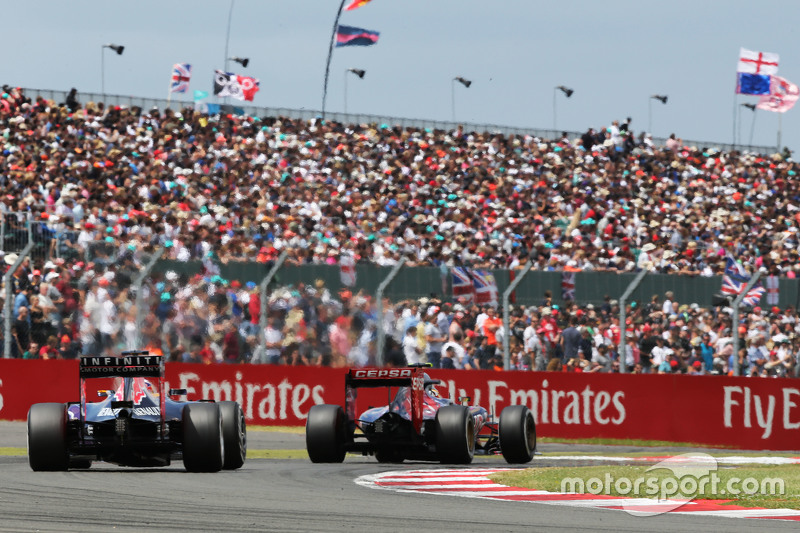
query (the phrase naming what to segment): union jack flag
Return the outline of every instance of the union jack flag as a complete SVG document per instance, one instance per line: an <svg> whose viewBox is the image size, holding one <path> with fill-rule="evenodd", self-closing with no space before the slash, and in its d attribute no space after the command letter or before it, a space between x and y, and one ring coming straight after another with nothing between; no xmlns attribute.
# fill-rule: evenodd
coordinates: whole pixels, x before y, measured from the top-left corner
<svg viewBox="0 0 800 533"><path fill-rule="evenodd" d="M173 66L171 81L170 92L175 93L185 93L188 91L191 74L191 65L178 63Z"/></svg>
<svg viewBox="0 0 800 533"><path fill-rule="evenodd" d="M749 281L751 276L746 272L742 266L729 256L726 260L726 266L723 278L721 292L728 295L737 296L743 291ZM765 292L763 285L759 281L747 294L742 301L743 304L753 307L757 305Z"/></svg>
<svg viewBox="0 0 800 533"><path fill-rule="evenodd" d="M475 290L475 295L476 303L481 304L486 304L497 305L498 301L498 290L495 278L489 271L483 270L472 270L471 273Z"/></svg>
<svg viewBox="0 0 800 533"><path fill-rule="evenodd" d="M468 269L463 267L454 267L451 269L453 297L455 298L464 297L471 302L475 296L475 289Z"/></svg>

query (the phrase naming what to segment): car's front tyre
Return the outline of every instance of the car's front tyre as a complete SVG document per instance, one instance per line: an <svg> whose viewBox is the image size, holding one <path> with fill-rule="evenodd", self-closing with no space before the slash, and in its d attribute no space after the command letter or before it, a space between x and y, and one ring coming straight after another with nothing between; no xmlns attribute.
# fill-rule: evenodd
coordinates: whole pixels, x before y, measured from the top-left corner
<svg viewBox="0 0 800 533"><path fill-rule="evenodd" d="M476 437L475 423L466 406L458 405L448 405L440 408L436 415L436 444L440 462L455 464L469 464L473 461Z"/></svg>
<svg viewBox="0 0 800 533"><path fill-rule="evenodd" d="M222 428L224 444L224 463L223 468L227 470L237 469L243 466L246 458L247 447L246 426L245 418L242 410L238 403L233 401L223 401L218 403L219 408L222 419Z"/></svg>
<svg viewBox="0 0 800 533"><path fill-rule="evenodd" d="M533 457L536 446L536 430L534 418L530 410L524 405L506 406L501 413L499 424L499 441L502 454L508 463L529 463Z"/></svg>
<svg viewBox="0 0 800 533"><path fill-rule="evenodd" d="M217 472L223 468L224 460L224 447L222 425L222 419L218 405L213 403L192 403L183 407L183 460L186 470L190 472Z"/></svg>

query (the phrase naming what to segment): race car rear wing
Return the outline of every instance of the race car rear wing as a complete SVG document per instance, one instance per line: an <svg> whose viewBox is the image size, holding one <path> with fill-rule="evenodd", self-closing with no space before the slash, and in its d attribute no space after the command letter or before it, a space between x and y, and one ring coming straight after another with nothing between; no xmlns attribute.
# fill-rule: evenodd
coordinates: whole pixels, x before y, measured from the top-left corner
<svg viewBox="0 0 800 533"><path fill-rule="evenodd" d="M143 352L123 352L121 357L104 356L100 357L80 357L80 371L80 379L108 377L155 377L159 378L163 376L162 356L150 355L147 351Z"/></svg>
<svg viewBox="0 0 800 533"><path fill-rule="evenodd" d="M355 408L355 402L357 395L356 389L361 388L394 387L410 387L412 423L416 431L420 431L423 420L423 395L425 384L424 369L420 367L400 368L366 368L350 369L345 378L345 412L350 422L354 422L356 417Z"/></svg>
<svg viewBox="0 0 800 533"><path fill-rule="evenodd" d="M373 387L400 386L411 386L414 378L423 379L421 368L360 368L358 369L350 369L346 378L346 383L354 388Z"/></svg>

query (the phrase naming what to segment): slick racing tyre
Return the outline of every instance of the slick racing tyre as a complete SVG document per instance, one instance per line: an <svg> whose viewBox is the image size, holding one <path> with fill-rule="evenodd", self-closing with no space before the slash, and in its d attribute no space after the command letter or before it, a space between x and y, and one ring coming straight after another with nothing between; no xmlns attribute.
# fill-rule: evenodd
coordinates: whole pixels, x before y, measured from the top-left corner
<svg viewBox="0 0 800 533"><path fill-rule="evenodd" d="M27 420L27 439L29 466L35 471L67 471L69 466L69 461L66 424L67 420L66 404L58 403L39 403L31 406Z"/></svg>
<svg viewBox="0 0 800 533"><path fill-rule="evenodd" d="M474 420L466 406L458 405L448 405L440 408L436 415L436 442L438 455L441 463L461 464L471 464L474 454L476 437Z"/></svg>
<svg viewBox="0 0 800 533"><path fill-rule="evenodd" d="M533 457L536 446L536 431L534 418L530 410L525 405L514 405L505 407L500 415L499 428L499 441L502 454L508 463L528 463Z"/></svg>
<svg viewBox="0 0 800 533"><path fill-rule="evenodd" d="M341 407L336 405L314 405L309 411L306 426L306 442L308 455L313 463L342 463L345 456L346 430L345 414Z"/></svg>
<svg viewBox="0 0 800 533"><path fill-rule="evenodd" d="M224 445L224 461L223 468L227 470L237 469L243 466L246 456L247 449L246 426L246 421L242 410L238 403L233 401L222 401L217 404L219 408L222 419L222 429Z"/></svg>
<svg viewBox="0 0 800 533"><path fill-rule="evenodd" d="M183 460L186 470L190 472L217 472L223 468L224 447L222 425L219 406L214 403L193 403L186 405L183 409Z"/></svg>

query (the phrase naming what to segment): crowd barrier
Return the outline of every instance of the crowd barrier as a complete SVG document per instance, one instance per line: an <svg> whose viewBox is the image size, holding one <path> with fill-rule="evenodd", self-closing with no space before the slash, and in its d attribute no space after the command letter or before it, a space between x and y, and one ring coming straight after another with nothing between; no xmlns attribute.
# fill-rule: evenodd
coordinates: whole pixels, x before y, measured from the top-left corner
<svg viewBox="0 0 800 533"><path fill-rule="evenodd" d="M509 404L525 404L535 412L538 436L569 439L601 438L658 440L757 450L800 450L800 388L792 381L713 376L635 375L429 370L431 376L442 380L439 390L442 396L457 398L466 396L496 414ZM170 363L166 367L168 387L188 389L188 399L234 400L241 403L249 424L293 426L303 426L310 406L322 403L343 404L345 369L257 365L206 365ZM24 420L31 403L78 401L78 362L64 360L50 361L0 360L0 420ZM369 398L359 410L386 400Z"/></svg>
<svg viewBox="0 0 800 533"><path fill-rule="evenodd" d="M212 114L221 112L262 117L288 117L293 119L310 120L322 117L322 111L305 108L299 109L245 105L232 105L226 104L173 100L125 95L118 95L81 92L76 96L84 105L89 102L103 102L107 105L136 106L147 112L153 107L161 109L171 108L175 110L190 107ZM536 128L491 124L484 124L367 114L361 113L345 113L326 111L325 118L329 121L334 121L346 124L385 124L395 126L435 129L449 131L462 126L465 131L490 132L524 136L529 135L545 139L557 139L562 135L563 129ZM725 143L721 142L683 139L685 146L712 147L724 151L738 150L746 152L767 154L776 152L777 147ZM66 101L68 91L45 89L23 88L24 95L33 98L42 97L60 104ZM667 137L653 137L652 141L657 146L665 146ZM579 137L583 132L567 131L569 138Z"/></svg>

